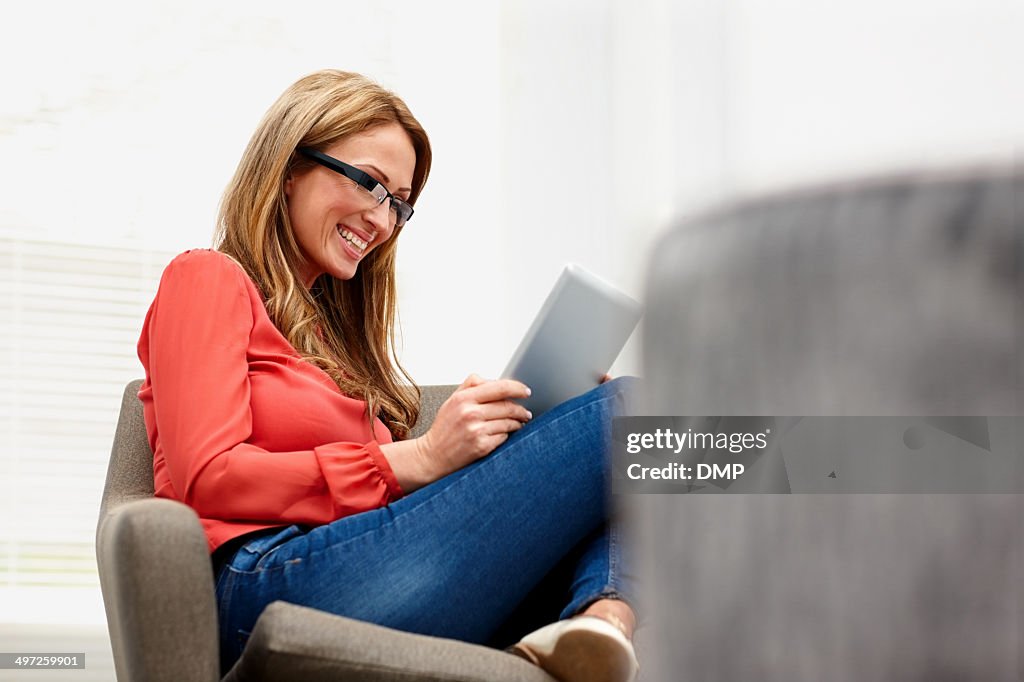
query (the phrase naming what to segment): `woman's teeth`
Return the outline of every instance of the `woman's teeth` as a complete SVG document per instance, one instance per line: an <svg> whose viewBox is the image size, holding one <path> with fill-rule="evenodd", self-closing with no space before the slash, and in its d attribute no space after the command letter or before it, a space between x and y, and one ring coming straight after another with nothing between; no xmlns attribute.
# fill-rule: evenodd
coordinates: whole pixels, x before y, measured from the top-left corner
<svg viewBox="0 0 1024 682"><path fill-rule="evenodd" d="M348 230L343 228L339 228L339 232L344 239L345 239L357 249L361 252L367 249L368 243L364 241Z"/></svg>

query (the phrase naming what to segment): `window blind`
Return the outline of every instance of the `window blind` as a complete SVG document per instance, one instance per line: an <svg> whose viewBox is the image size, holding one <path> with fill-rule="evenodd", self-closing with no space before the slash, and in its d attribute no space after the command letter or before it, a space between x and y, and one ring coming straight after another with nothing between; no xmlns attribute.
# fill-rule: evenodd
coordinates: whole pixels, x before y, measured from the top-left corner
<svg viewBox="0 0 1024 682"><path fill-rule="evenodd" d="M103 485L123 389L127 382L143 375L135 348L144 315L154 295L161 272L173 253L0 237L0 455L0 622L104 622L94 551L94 536Z"/></svg>

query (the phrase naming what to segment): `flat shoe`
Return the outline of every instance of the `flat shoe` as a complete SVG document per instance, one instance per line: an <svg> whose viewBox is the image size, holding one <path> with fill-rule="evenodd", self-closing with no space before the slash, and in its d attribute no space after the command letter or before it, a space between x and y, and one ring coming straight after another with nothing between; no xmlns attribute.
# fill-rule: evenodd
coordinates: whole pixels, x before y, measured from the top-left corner
<svg viewBox="0 0 1024 682"><path fill-rule="evenodd" d="M534 631L507 650L512 653L530 661L562 682L633 682L639 667L632 644L618 628L601 618L590 616L580 616L554 623Z"/></svg>

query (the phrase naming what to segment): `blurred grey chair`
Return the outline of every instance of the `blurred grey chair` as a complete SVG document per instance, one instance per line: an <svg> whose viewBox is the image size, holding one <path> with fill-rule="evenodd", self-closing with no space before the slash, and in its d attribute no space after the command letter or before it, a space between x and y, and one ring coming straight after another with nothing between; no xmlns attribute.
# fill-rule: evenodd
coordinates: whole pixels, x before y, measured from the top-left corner
<svg viewBox="0 0 1024 682"><path fill-rule="evenodd" d="M1009 416L1024 411L1024 178L1019 167L868 179L741 201L681 222L656 243L648 272L642 349L649 415ZM904 495L669 494L627 496L629 510L640 536L643 581L651 617L653 678L710 681L1024 680L1021 572L1024 560L1022 495Z"/></svg>
<svg viewBox="0 0 1024 682"><path fill-rule="evenodd" d="M102 501L96 539L99 572L118 681L215 682L220 676L214 580L208 547L197 515L185 504L153 497L153 463L137 392L141 381L133 381L125 389ZM463 682L554 682L547 674L523 660L500 651L462 642L406 633L286 603L274 601L261 615L242 657L223 679L278 681L352 680L356 682L410 682L416 680L447 680ZM454 386L423 387L420 421L412 435L423 433Z"/></svg>

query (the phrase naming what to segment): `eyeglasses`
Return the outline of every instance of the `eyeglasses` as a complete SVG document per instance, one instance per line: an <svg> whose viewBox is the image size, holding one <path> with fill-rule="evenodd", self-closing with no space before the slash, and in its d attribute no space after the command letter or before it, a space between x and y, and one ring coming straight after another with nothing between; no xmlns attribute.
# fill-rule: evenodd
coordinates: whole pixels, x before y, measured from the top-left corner
<svg viewBox="0 0 1024 682"><path fill-rule="evenodd" d="M395 227L401 227L412 217L414 210L410 204L394 196L380 183L370 175L357 168L309 147L299 147L297 151L319 164L350 179L374 201L374 206L378 206L386 200L390 199L390 211L393 215Z"/></svg>

